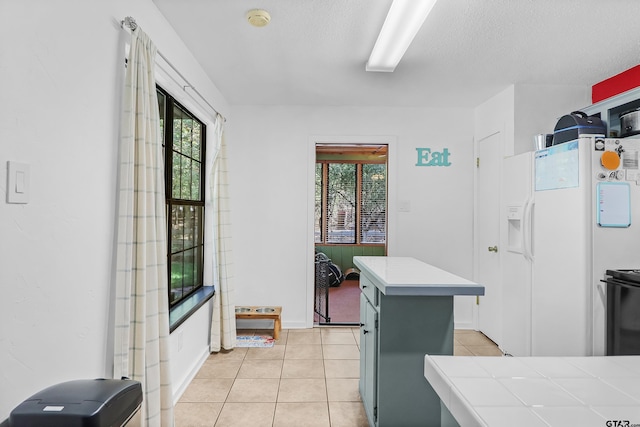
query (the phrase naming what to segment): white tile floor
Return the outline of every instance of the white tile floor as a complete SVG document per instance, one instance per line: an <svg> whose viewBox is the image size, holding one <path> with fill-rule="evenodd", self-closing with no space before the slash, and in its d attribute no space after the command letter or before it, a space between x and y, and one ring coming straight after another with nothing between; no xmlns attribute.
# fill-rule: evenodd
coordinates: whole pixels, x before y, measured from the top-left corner
<svg viewBox="0 0 640 427"><path fill-rule="evenodd" d="M368 427L367 421L358 391L359 371L359 328L343 327L327 327L301 330L283 330L279 339L272 348L237 348L231 351L212 354L204 364L181 398L175 409L176 427L262 427ZM478 332L468 331L455 331L455 355L501 355L495 344ZM243 334L269 334L269 331L238 331Z"/></svg>

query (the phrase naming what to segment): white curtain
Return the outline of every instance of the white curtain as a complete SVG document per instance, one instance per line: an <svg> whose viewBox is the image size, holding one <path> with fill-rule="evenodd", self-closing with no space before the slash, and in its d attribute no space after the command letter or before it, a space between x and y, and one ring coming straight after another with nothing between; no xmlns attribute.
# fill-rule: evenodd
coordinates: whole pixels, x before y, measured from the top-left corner
<svg viewBox="0 0 640 427"><path fill-rule="evenodd" d="M210 191L213 202L213 229L214 237L215 255L213 261L213 273L216 286L213 302L213 311L211 328L210 347L210 352L218 352L222 349L228 350L234 348L236 344L235 302L234 272L233 267L230 204L227 161L227 151L224 133L224 118L218 114L213 134L215 146L213 165L210 182Z"/></svg>
<svg viewBox="0 0 640 427"><path fill-rule="evenodd" d="M141 426L173 426L173 405L169 366L169 340L167 255L163 159L159 125L159 115L154 74L156 50L155 45L141 29L137 28L131 35L131 43L126 73L121 123L116 260L116 300L115 315L114 378L126 377L142 382L143 400L141 412Z"/></svg>

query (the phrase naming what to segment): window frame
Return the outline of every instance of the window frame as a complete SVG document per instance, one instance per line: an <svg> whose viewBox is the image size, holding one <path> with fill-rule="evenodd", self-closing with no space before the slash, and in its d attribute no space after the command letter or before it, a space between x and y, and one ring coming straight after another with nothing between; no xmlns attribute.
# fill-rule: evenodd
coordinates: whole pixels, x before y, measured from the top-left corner
<svg viewBox="0 0 640 427"><path fill-rule="evenodd" d="M362 242L362 216L363 202L362 198L363 178L363 165L381 164L385 164L385 170L388 174L388 166L386 161L346 160L320 160L316 159L315 165L321 165L321 192L320 241L314 241L315 245L335 246L344 245L381 246L386 246L388 235L388 218L387 214L388 200L388 181L386 182L385 193L385 233L383 242ZM355 237L354 242L347 243L341 242L328 242L329 227L327 223L328 217L329 184L328 181L330 164L340 164L338 163L355 164L355 200L356 206L354 216L355 227L354 231Z"/></svg>
<svg viewBox="0 0 640 427"><path fill-rule="evenodd" d="M193 298L191 297L202 292L203 288L207 288L204 284L204 262L205 236L204 223L205 219L206 143L206 124L195 114L181 103L166 90L159 85L156 85L157 92L164 96L164 113L161 112L161 117L165 117L162 138L164 161L165 200L167 223L167 266L168 282L167 286L169 309L170 311ZM175 152L183 155L185 154L174 150L173 145L174 137L173 124L175 106L191 119L199 123L201 129L199 161L190 156L191 161L196 161L200 164L199 183L199 200L192 200L173 197L173 157ZM197 239L194 232L194 246L173 252L172 216L172 208L177 206L188 207L194 207L201 209L200 228L196 225L192 228L198 230ZM198 273L194 281L194 287L187 292L182 294L180 298L172 300L172 256L184 251L195 250L197 258L194 262L197 266Z"/></svg>

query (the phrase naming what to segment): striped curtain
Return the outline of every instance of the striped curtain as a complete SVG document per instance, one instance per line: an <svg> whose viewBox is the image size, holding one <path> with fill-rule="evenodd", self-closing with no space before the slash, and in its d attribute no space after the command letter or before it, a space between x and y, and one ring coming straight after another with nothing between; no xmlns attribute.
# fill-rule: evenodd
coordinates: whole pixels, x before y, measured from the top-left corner
<svg viewBox="0 0 640 427"><path fill-rule="evenodd" d="M114 378L126 377L142 382L143 402L140 417L142 426L173 426L173 405L169 366L169 340L167 254L163 159L159 125L159 114L154 75L156 47L146 34L138 28L131 33L131 43L125 79L119 153L118 209L116 255L116 291L114 353Z"/></svg>
<svg viewBox="0 0 640 427"><path fill-rule="evenodd" d="M218 352L222 349L228 350L234 348L236 344L235 301L234 272L233 268L230 203L228 175L227 150L224 132L224 118L218 114L214 134L216 144L212 172L210 182L210 191L213 202L213 228L215 251L213 270L214 280L216 284L216 291L213 301L213 310L210 341L210 352Z"/></svg>

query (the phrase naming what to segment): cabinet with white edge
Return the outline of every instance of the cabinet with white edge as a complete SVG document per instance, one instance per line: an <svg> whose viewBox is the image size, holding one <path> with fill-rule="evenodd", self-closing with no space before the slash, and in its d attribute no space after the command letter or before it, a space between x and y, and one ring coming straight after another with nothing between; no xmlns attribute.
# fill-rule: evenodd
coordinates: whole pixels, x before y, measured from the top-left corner
<svg viewBox="0 0 640 427"><path fill-rule="evenodd" d="M627 114L633 114L633 112L640 110L640 87L638 87L601 101L584 108L580 110L591 116L597 116L607 124L607 133L606 137L615 138L633 137L636 138L640 137L637 126L631 129L626 129L621 120L621 116Z"/></svg>

